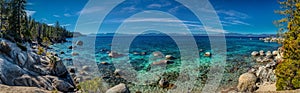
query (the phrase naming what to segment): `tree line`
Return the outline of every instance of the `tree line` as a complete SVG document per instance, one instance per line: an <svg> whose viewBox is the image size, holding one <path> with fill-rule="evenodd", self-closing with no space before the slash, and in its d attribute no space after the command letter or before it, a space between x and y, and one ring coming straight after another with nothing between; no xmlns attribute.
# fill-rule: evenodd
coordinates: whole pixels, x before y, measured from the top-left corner
<svg viewBox="0 0 300 93"><path fill-rule="evenodd" d="M35 21L35 19L34 19L29 16L28 17L25 10L26 4L26 0L0 0L0 29L1 37L7 39L11 41L20 43L29 42L37 42L42 43L43 41L45 42L49 42L56 43L65 42L67 37L71 37L72 33L68 31L65 27L60 26L59 22L57 21L54 26L49 26L48 24Z"/></svg>

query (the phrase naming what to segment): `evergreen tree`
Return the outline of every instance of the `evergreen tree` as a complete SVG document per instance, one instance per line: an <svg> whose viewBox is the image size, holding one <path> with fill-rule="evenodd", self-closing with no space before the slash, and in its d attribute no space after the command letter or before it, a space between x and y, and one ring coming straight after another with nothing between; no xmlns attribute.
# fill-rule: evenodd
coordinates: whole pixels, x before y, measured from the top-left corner
<svg viewBox="0 0 300 93"><path fill-rule="evenodd" d="M280 62L276 68L276 72L277 79L276 86L277 90L281 90L298 89L300 88L300 0L286 0L278 3L282 4L281 5L282 9L276 12L286 17L276 22L279 23L279 32L280 34L284 34L284 39L282 48L283 50L283 62Z"/></svg>
<svg viewBox="0 0 300 93"><path fill-rule="evenodd" d="M50 26L44 23L41 23L36 21L30 17L29 18L26 14L25 9L26 0L0 0L0 20L0 29L6 39L16 42L20 43L27 42L36 41L42 44L43 40L46 40L51 42L52 43L60 42L65 41L66 37L70 37L65 35L71 35L71 33L64 28L60 26L58 20L54 26Z"/></svg>

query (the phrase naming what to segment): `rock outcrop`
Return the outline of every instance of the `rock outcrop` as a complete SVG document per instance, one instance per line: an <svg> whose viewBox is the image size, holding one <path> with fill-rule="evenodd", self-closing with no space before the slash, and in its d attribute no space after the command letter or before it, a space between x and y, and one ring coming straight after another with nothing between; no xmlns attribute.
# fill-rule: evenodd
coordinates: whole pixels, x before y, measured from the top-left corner
<svg viewBox="0 0 300 93"><path fill-rule="evenodd" d="M107 90L106 93L130 93L129 89L128 88L125 84L121 83L122 84L119 84Z"/></svg>
<svg viewBox="0 0 300 93"><path fill-rule="evenodd" d="M238 91L243 92L252 92L256 90L256 84L257 76L256 78L255 74L249 72L247 73L242 74L239 78L239 82L237 87Z"/></svg>
<svg viewBox="0 0 300 93"><path fill-rule="evenodd" d="M45 56L34 53L32 49L27 47L27 51L22 51L16 44L6 40L0 38L0 84L3 84L11 86L20 86L35 87L44 89L49 90L56 90L64 92L70 92L74 91L75 87L74 83L68 72L66 68L60 59L52 54L50 55Z"/></svg>

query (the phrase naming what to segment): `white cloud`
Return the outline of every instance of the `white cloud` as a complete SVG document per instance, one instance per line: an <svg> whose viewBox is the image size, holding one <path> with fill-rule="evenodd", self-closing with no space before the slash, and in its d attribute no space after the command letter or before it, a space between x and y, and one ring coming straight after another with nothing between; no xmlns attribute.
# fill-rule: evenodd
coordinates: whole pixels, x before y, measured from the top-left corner
<svg viewBox="0 0 300 93"><path fill-rule="evenodd" d="M65 13L64 16L66 17L70 17L72 15L68 13Z"/></svg>
<svg viewBox="0 0 300 93"><path fill-rule="evenodd" d="M227 33L227 31L223 29L216 28L210 27L205 27L205 30L208 32L212 32L223 33Z"/></svg>
<svg viewBox="0 0 300 93"><path fill-rule="evenodd" d="M226 15L226 16L239 18L244 19L249 18L249 16L247 14L233 10L226 10L228 11L224 10L221 10L217 11L217 13Z"/></svg>
<svg viewBox="0 0 300 93"><path fill-rule="evenodd" d="M242 20L244 20L250 18L250 16L244 13L233 10L226 10L228 11L224 10L220 10L218 11L217 12L217 13L223 15L221 19L222 20L221 22L223 25L224 26L239 25L243 25L250 26L252 25Z"/></svg>
<svg viewBox="0 0 300 93"><path fill-rule="evenodd" d="M59 26L63 27L67 27L71 25L72 24L63 24ZM46 25L50 26L54 26L56 24L54 23L50 23Z"/></svg>
<svg viewBox="0 0 300 93"><path fill-rule="evenodd" d="M71 25L72 24L64 24L60 26L64 27L67 27Z"/></svg>
<svg viewBox="0 0 300 93"><path fill-rule="evenodd" d="M89 14L97 12L104 11L105 8L103 7L97 6L93 6L95 7L85 8L82 10L77 13L79 14Z"/></svg>
<svg viewBox="0 0 300 93"><path fill-rule="evenodd" d="M37 11L25 10L26 13L28 17L31 16L33 16L36 12Z"/></svg>
<svg viewBox="0 0 300 93"><path fill-rule="evenodd" d="M180 5L178 6L176 6L168 10L168 12L172 13L176 13L179 9L180 8L185 6Z"/></svg>
<svg viewBox="0 0 300 93"><path fill-rule="evenodd" d="M54 23L50 24L46 24L49 26L54 26Z"/></svg>
<svg viewBox="0 0 300 93"><path fill-rule="evenodd" d="M57 15L52 15L55 17L59 18L61 16Z"/></svg>
<svg viewBox="0 0 300 93"><path fill-rule="evenodd" d="M151 4L146 7L148 8L159 8L163 6L160 4Z"/></svg>

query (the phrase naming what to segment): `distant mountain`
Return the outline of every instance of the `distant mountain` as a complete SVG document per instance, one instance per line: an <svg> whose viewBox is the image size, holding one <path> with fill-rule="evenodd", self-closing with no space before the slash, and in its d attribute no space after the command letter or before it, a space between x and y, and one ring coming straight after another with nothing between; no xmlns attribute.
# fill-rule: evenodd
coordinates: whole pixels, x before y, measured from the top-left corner
<svg viewBox="0 0 300 93"><path fill-rule="evenodd" d="M229 37L227 36L232 37L265 37L276 36L276 34L249 34L233 33L226 33L225 32L225 36ZM135 34L130 34L120 33L122 34L118 33L96 33L98 34L92 33L94 34L88 34L91 36L95 36L93 35L100 36L112 36L117 35L126 36L137 35ZM159 33L155 32L156 33L144 33L138 35L140 36L166 36L167 34L163 33ZM169 34L167 35L177 36L187 36L187 34L177 33L167 33ZM208 36L208 34L192 34L195 36ZM224 35L224 34L220 34L220 33L218 34L209 34L212 36L220 36Z"/></svg>

